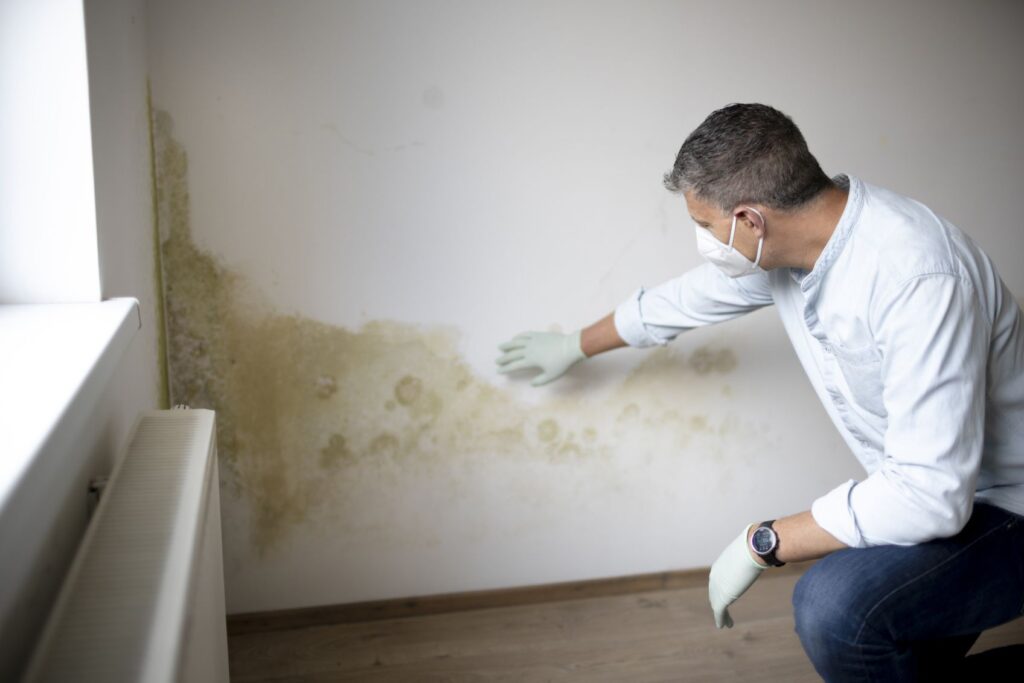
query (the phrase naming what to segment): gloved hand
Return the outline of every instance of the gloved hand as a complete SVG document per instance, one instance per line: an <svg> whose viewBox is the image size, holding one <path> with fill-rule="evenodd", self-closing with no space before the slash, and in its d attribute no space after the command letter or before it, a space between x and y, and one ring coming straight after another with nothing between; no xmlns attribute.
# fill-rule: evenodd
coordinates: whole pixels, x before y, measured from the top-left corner
<svg viewBox="0 0 1024 683"><path fill-rule="evenodd" d="M724 627L732 628L733 622L727 607L744 593L756 580L767 566L759 564L752 556L748 546L748 537L753 523L744 528L740 536L728 545L711 567L709 583L709 598L714 614L716 626L720 629Z"/></svg>
<svg viewBox="0 0 1024 683"><path fill-rule="evenodd" d="M580 341L582 329L569 334L554 332L524 332L497 347L506 353L495 361L500 365L498 373L506 373L525 368L538 367L543 371L530 382L534 386L540 386L560 377L573 365L586 357L581 348Z"/></svg>

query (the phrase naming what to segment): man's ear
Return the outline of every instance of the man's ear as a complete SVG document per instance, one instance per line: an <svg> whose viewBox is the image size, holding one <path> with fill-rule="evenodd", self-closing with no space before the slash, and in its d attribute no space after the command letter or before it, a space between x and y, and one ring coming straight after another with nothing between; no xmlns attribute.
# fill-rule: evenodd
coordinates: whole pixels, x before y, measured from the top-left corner
<svg viewBox="0 0 1024 683"><path fill-rule="evenodd" d="M743 224L748 227L756 238L761 239L765 234L764 208L758 206L744 205L740 205L733 212L737 218L737 222Z"/></svg>

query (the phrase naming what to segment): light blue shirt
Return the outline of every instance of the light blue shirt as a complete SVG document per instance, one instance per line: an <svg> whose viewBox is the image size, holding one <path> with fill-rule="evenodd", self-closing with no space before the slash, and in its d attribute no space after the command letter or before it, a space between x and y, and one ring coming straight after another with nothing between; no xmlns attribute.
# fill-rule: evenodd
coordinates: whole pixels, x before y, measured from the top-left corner
<svg viewBox="0 0 1024 683"><path fill-rule="evenodd" d="M652 289L639 288L615 309L614 321L621 338L633 347L664 345L686 330L727 320L774 303L802 366L833 422L868 474L862 481L848 479L812 502L811 513L820 526L848 546L912 545L957 534L969 520L975 500L982 500L1024 516L1024 315L989 258L966 234L919 202L844 174L834 179L850 189L843 215L811 271L781 268L733 279L708 262Z"/></svg>

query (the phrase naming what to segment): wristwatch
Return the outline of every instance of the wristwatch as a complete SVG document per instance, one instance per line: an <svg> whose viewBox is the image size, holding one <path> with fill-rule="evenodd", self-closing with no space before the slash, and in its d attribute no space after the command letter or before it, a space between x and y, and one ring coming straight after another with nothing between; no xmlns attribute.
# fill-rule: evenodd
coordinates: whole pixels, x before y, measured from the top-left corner
<svg viewBox="0 0 1024 683"><path fill-rule="evenodd" d="M754 553L761 557L768 565L778 567L787 564L778 560L776 555L779 545L779 537L773 526L774 519L762 523L755 529L750 539L750 546Z"/></svg>

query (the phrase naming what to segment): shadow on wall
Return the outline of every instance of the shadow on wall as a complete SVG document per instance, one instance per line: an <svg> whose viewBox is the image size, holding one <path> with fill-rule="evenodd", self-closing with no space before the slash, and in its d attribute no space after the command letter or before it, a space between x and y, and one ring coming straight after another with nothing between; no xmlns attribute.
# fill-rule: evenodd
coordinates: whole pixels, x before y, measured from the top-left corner
<svg viewBox="0 0 1024 683"><path fill-rule="evenodd" d="M581 397L555 397L536 407L518 402L511 393L482 379L457 354L458 331L451 327L423 327L386 320L371 321L358 332L300 316L275 313L247 281L195 246L191 234L186 152L174 138L171 116L155 110L152 121L157 217L167 322L171 402L216 410L222 482L232 493L246 500L251 510L251 542L261 555L276 546L292 526L323 519L335 534L356 522L345 506L351 494L394 484L398 473L435 478L492 458L542 459L547 463L612 470L616 451L633 460L644 447L683 458L692 439L702 459L726 457L729 436L740 438L754 433L754 427L729 413L715 424L701 410L709 395L731 395L721 376L732 372L737 362L731 349L699 348L687 357L670 347L651 350L610 399L590 402Z"/></svg>

